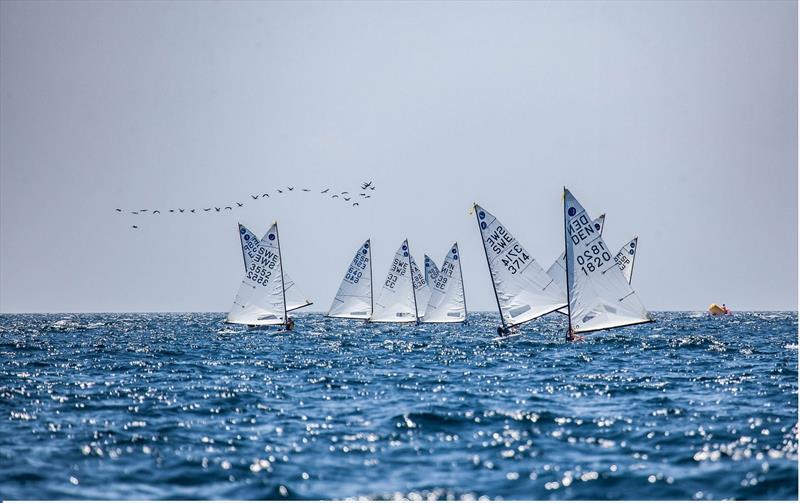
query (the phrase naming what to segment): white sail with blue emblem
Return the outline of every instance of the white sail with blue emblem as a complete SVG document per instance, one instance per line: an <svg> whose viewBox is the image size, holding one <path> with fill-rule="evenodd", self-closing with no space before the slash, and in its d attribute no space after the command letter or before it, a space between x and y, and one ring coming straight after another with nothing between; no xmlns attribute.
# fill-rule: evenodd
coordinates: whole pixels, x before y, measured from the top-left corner
<svg viewBox="0 0 800 503"><path fill-rule="evenodd" d="M313 304L304 295L299 288L286 271L284 270L283 279L286 297L287 311L292 311ZM250 230L239 223L239 231L245 270L247 272L260 242ZM270 233L268 232L262 240Z"/></svg>
<svg viewBox="0 0 800 503"><path fill-rule="evenodd" d="M474 207L493 284L499 309L504 326L514 326L529 321L564 307L566 303L566 293L545 272L533 257L501 223L498 219L475 203Z"/></svg>
<svg viewBox="0 0 800 503"><path fill-rule="evenodd" d="M412 255L410 258L412 270L412 278L415 290L415 296L417 308L417 313L419 317L424 316L427 305L432 293L425 274L417 265Z"/></svg>
<svg viewBox="0 0 800 503"><path fill-rule="evenodd" d="M370 240L368 239L358 250L350 264L337 292L327 316L336 318L367 319L372 315L372 273Z"/></svg>
<svg viewBox="0 0 800 503"><path fill-rule="evenodd" d="M286 323L286 307L277 223L275 223L259 243L250 259L247 271L234 300L226 321L232 323L251 325L280 325Z"/></svg>
<svg viewBox="0 0 800 503"><path fill-rule="evenodd" d="M465 321L467 316L462 273L461 269L460 256L457 243L454 243L447 255L441 268L430 283L432 294L422 321L426 323L456 323Z"/></svg>
<svg viewBox="0 0 800 503"><path fill-rule="evenodd" d="M411 277L411 267L410 252L407 239L397 251L395 255L386 278L377 297L374 302L374 309L369 321L376 322L392 322L405 323L418 321L418 314L414 290Z"/></svg>
<svg viewBox="0 0 800 503"><path fill-rule="evenodd" d="M424 256L425 260L425 278L426 282L430 285L435 280L439 273L439 270L434 260L432 260L427 254Z"/></svg>
<svg viewBox="0 0 800 503"><path fill-rule="evenodd" d="M619 267L622 271L626 281L630 284L632 280L633 267L638 243L638 237L635 237L625 245L622 247L614 258Z"/></svg>
<svg viewBox="0 0 800 503"><path fill-rule="evenodd" d="M565 244L567 255L567 278L570 326L575 333L587 332L644 323L652 321L651 317L627 281L586 211L565 187L564 192Z"/></svg>
<svg viewBox="0 0 800 503"><path fill-rule="evenodd" d="M547 273L558 285L566 293L567 286L566 281L566 249L557 260L548 268ZM601 235L603 231L605 218L605 214L602 214L592 222ZM568 311L565 305L565 307L558 310L559 314L567 315Z"/></svg>

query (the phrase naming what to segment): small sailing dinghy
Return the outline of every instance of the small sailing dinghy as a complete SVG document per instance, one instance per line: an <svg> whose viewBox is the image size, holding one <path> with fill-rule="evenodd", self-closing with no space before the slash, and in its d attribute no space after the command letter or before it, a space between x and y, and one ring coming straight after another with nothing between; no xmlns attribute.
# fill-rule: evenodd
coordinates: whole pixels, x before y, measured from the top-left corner
<svg viewBox="0 0 800 503"><path fill-rule="evenodd" d="M566 270L569 326L566 340L575 340L577 334L650 322L653 320L629 284L620 268L606 246L598 229L594 226L590 217L574 196L564 187L564 219L566 259Z"/></svg>
<svg viewBox="0 0 800 503"><path fill-rule="evenodd" d="M370 238L363 243L354 256L342 281L327 315L328 317L339 318L368 320L373 313L373 296L371 246Z"/></svg>
<svg viewBox="0 0 800 503"><path fill-rule="evenodd" d="M624 279L630 284L632 280L633 269L638 243L638 235L624 245L615 256L614 259L623 273Z"/></svg>
<svg viewBox="0 0 800 503"><path fill-rule="evenodd" d="M565 293L567 288L566 283L566 251L565 249L557 260L547 269L547 273L558 285ZM601 214L597 219L593 220L593 224L599 233L602 235L606 214ZM559 313L567 315L566 305L564 308L558 310Z"/></svg>
<svg viewBox="0 0 800 503"><path fill-rule="evenodd" d="M374 302L374 309L369 321L374 322L419 323L419 314L416 297L416 290L412 281L412 259L407 239L405 240L396 253L380 292Z"/></svg>
<svg viewBox="0 0 800 503"><path fill-rule="evenodd" d="M285 270L283 276L284 288L286 297L287 311L293 311L314 304L299 290L300 289ZM250 230L243 225L239 223L239 233L242 250L245 272L247 273L254 258L260 242ZM272 229L261 239L266 239Z"/></svg>
<svg viewBox="0 0 800 503"><path fill-rule="evenodd" d="M433 276L430 285L432 293L422 320L423 323L455 323L466 322L467 314L462 273L461 268L460 255L457 243L454 243L448 253L440 270ZM426 255L426 266L430 260Z"/></svg>
<svg viewBox="0 0 800 503"><path fill-rule="evenodd" d="M411 263L412 277L415 292L415 296L418 309L417 308L419 318L423 317L432 293L431 289L427 280L427 274L418 267L412 255L410 258Z"/></svg>
<svg viewBox="0 0 800 503"><path fill-rule="evenodd" d="M281 255L277 221L270 228L264 237L255 248L249 261L246 257L247 272L240 286L226 320L227 323L242 324L251 327L272 326L283 325L288 331L293 327L293 321L288 316L285 277Z"/></svg>
<svg viewBox="0 0 800 503"><path fill-rule="evenodd" d="M430 285L436 278L439 274L439 270L435 262L427 255L424 255L425 263L425 278L426 282Z"/></svg>
<svg viewBox="0 0 800 503"><path fill-rule="evenodd" d="M479 205L474 204L474 209L500 314L502 326L498 328L498 335L502 337L511 335L519 325L560 309L566 305L566 294L551 277L549 277L533 257L498 219Z"/></svg>

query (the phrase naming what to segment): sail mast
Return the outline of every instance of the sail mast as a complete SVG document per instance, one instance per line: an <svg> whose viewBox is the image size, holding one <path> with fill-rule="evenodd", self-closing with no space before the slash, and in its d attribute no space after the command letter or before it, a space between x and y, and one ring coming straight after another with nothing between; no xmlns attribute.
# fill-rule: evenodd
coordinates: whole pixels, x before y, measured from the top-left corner
<svg viewBox="0 0 800 503"><path fill-rule="evenodd" d="M242 256L246 274L248 272L247 261L245 255L245 253L244 246L241 246ZM241 230L242 232L242 227L240 223L238 223L239 236L240 242L241 244L242 235Z"/></svg>
<svg viewBox="0 0 800 503"><path fill-rule="evenodd" d="M405 240L408 256L409 273L411 278L411 285L414 301L415 315L416 323L419 324L419 316L416 295L416 289L414 285L414 273L411 260L411 253L407 238Z"/></svg>
<svg viewBox="0 0 800 503"><path fill-rule="evenodd" d="M459 248L457 242L453 245L459 258L458 259L459 270L461 283L462 295L464 306L464 323L467 323L468 313L466 302L465 290L463 278L463 270L461 266L461 256Z"/></svg>
<svg viewBox="0 0 800 503"><path fill-rule="evenodd" d="M572 330L570 300L570 292L569 269L570 261L567 252L567 224L566 191L566 186L563 187L562 198L563 206L564 232L565 260L565 269L567 293L567 303L568 329L570 331Z"/></svg>
<svg viewBox="0 0 800 503"><path fill-rule="evenodd" d="M286 294L284 281L283 264L282 255L280 247L280 242L278 229L277 222L275 222L276 238L276 244L277 242L279 260L281 277L281 286L283 298L284 316L284 325L288 327L288 314L286 306Z"/></svg>
<svg viewBox="0 0 800 503"><path fill-rule="evenodd" d="M374 303L373 280L372 267L371 244L371 238L367 240L368 248L369 261L370 275L370 314L366 321L369 321L369 317L371 317L374 312Z"/></svg>
<svg viewBox="0 0 800 503"><path fill-rule="evenodd" d="M492 280L492 284L495 297L497 303L498 311L500 315L502 324L504 329L508 327L503 316L502 310L497 292L490 261L488 255L483 237L480 226L480 219L478 215L477 204L473 202L473 210L475 214L478 225L479 233L481 234L482 248L483 246L488 268ZM462 283L462 289L463 287L463 281Z"/></svg>

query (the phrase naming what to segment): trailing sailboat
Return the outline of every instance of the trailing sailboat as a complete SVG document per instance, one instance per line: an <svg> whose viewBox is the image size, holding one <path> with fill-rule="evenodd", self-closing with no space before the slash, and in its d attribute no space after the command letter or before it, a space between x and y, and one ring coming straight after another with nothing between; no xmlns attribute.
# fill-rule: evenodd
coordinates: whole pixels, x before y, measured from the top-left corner
<svg viewBox="0 0 800 503"><path fill-rule="evenodd" d="M568 190L564 187L564 217L568 311L569 326L567 340L573 340L576 334L649 322L653 321L649 314L631 287L606 246L599 231L595 227L586 211Z"/></svg>
<svg viewBox="0 0 800 503"><path fill-rule="evenodd" d="M566 303L566 294L553 279L549 277L528 251L517 241L507 228L502 225L497 218L475 203L474 208L493 285L499 312L501 316L502 327L498 327L498 335L508 335L512 328L564 307Z"/></svg>
<svg viewBox="0 0 800 503"><path fill-rule="evenodd" d="M327 317L358 319L368 320L373 313L373 295L371 245L369 239L363 243L354 256L342 281L330 309L327 313Z"/></svg>
<svg viewBox="0 0 800 503"><path fill-rule="evenodd" d="M412 261L407 239L405 240L396 253L385 280L377 297L374 302L374 309L369 321L378 322L415 323L419 321L419 312L417 307L416 292L412 280Z"/></svg>
<svg viewBox="0 0 800 503"><path fill-rule="evenodd" d="M436 278L439 274L439 270L435 262L426 254L424 255L425 263L425 279L428 284L431 284Z"/></svg>
<svg viewBox="0 0 800 503"><path fill-rule="evenodd" d="M638 236L637 236L623 246L614 258L619 267L622 271L626 281L630 284L632 280L633 267L638 243Z"/></svg>
<svg viewBox="0 0 800 503"><path fill-rule="evenodd" d="M422 320L425 323L451 323L466 322L467 313L459 250L457 243L454 243L447 255L441 268L433 278L430 284L432 293ZM426 266L430 260L426 255Z"/></svg>
<svg viewBox="0 0 800 503"><path fill-rule="evenodd" d="M430 286L427 280L427 276L417 265L412 255L410 257L413 284L415 292L416 303L418 307L418 317L420 318L424 315L430 298L432 293Z"/></svg>
<svg viewBox="0 0 800 503"><path fill-rule="evenodd" d="M225 322L253 326L283 325L290 329L292 323L287 315L286 292L277 223L274 223L264 237L259 243L249 261L245 259L248 268Z"/></svg>
<svg viewBox="0 0 800 503"><path fill-rule="evenodd" d="M243 225L239 223L239 233L242 250L245 272L247 273L254 258L259 245L263 239L267 238L272 231L272 227L261 240L257 239L253 233ZM287 311L293 311L314 304L306 298L285 270L283 276L284 289L286 298Z"/></svg>

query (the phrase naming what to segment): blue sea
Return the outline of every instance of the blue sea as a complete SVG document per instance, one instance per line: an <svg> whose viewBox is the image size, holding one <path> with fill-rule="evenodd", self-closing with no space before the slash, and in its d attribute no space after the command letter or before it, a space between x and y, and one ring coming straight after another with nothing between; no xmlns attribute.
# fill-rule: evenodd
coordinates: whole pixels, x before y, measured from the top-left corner
<svg viewBox="0 0 800 503"><path fill-rule="evenodd" d="M565 320L554 314L526 325L521 336L495 342L496 313L472 313L469 325L393 326L327 319L317 314L298 314L296 332L257 331L224 325L222 313L0 315L0 498L5 499L282 499L359 498L382 499L798 499L798 329L796 312L738 313L723 318L685 312L655 312L657 323L589 334L585 343L564 343Z"/></svg>

